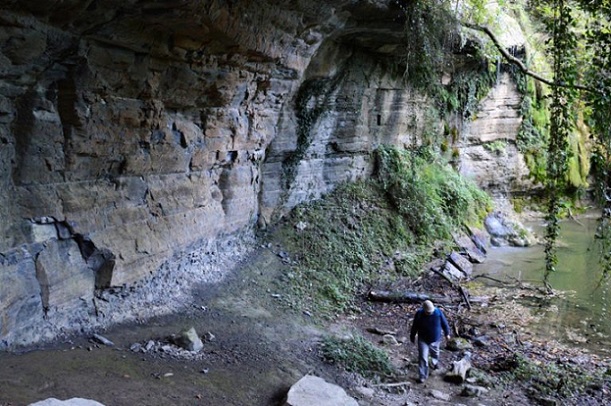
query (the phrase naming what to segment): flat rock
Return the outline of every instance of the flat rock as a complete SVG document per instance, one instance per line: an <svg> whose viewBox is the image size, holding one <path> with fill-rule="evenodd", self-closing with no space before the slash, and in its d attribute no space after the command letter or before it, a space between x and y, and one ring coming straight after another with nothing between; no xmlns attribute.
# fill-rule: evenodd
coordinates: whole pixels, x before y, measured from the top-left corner
<svg viewBox="0 0 611 406"><path fill-rule="evenodd" d="M486 394L490 391L488 389L480 386L466 384L463 388L462 392L461 393L462 396L473 397L478 397Z"/></svg>
<svg viewBox="0 0 611 406"><path fill-rule="evenodd" d="M446 401L446 402L450 401L451 397L449 394L442 392L438 390L431 390L430 395L434 398L440 400Z"/></svg>
<svg viewBox="0 0 611 406"><path fill-rule="evenodd" d="M448 257L449 261L451 262L461 271L468 277L470 277L473 271L473 264L466 258L460 254L456 252L452 252Z"/></svg>
<svg viewBox="0 0 611 406"><path fill-rule="evenodd" d="M291 387L288 393L284 406L358 406L357 400L347 395L344 389L336 385L327 382L321 378L311 375L306 375Z"/></svg>
<svg viewBox="0 0 611 406"><path fill-rule="evenodd" d="M465 278L465 274L452 263L448 260L444 265L442 272L445 275L449 278L455 281L459 281Z"/></svg>

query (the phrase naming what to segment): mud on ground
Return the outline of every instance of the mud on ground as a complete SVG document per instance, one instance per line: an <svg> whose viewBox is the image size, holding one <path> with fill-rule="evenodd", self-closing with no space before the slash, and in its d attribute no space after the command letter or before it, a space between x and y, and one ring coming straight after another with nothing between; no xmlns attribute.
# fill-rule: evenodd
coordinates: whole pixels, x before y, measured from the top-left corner
<svg viewBox="0 0 611 406"><path fill-rule="evenodd" d="M498 385L480 399L460 396L461 386L443 381L444 368L435 372L425 384L416 384L416 347L408 341L410 317L419 305L374 303L363 298L353 315L339 317L330 324L315 321L317 317L287 308L283 304L281 286L277 282L285 266L278 254L280 247L265 247L254 252L236 267L225 280L214 285L194 286L191 302L178 314L151 319L144 323L124 324L99 333L115 343L113 347L92 342L89 335L71 337L49 346L17 354L0 353L0 405L19 406L50 397L63 399L78 397L94 399L108 406L159 405L234 405L239 406L280 405L290 386L306 374L314 374L343 387L363 405L446 405L450 404L493 405L539 404L527 396L529 388L512 382ZM489 304L484 309L475 305L470 313L458 304L444 307L449 320L459 328L469 328L469 322L491 337L490 347L473 350L473 362L476 367L487 368L510 354L517 345L527 345L540 351L542 361L575 359L572 349L555 349L553 355L546 350L547 343L530 343L524 335L516 342L511 333L518 329L511 317L503 317L501 303ZM395 332L399 345L384 345L398 371L398 375L383 382L366 380L356 374L343 371L340 367L324 363L320 355L320 340L327 334L347 335L361 334L380 346L381 336L371 329ZM191 325L206 339L200 355L183 358L159 351L135 352L129 349L134 344L162 340ZM404 286L454 295L443 282L430 275L414 283L406 281ZM591 395L571 403L604 404L609 400L609 386L593 389ZM584 368L609 368L609 360L582 359ZM442 361L445 366L462 357L462 353L443 351ZM440 392L447 400L438 399Z"/></svg>

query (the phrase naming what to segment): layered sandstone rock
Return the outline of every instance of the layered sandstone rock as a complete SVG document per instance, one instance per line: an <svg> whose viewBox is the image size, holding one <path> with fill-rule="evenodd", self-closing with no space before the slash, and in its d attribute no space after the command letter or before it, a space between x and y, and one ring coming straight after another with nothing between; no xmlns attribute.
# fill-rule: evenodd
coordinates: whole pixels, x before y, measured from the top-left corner
<svg viewBox="0 0 611 406"><path fill-rule="evenodd" d="M460 144L460 170L462 174L474 180L482 187L494 193L499 193L505 195L534 188L527 165L522 154L518 151L517 138L522 121L520 110L522 99L515 84L508 73L503 73L499 77L496 85L492 89L488 96L481 101L479 110L473 121L465 125L465 134Z"/></svg>
<svg viewBox="0 0 611 406"><path fill-rule="evenodd" d="M78 308L94 322L99 315L93 292L130 284L155 275L162 268L197 269L202 258L215 254L215 243L272 220L294 204L319 196L339 182L366 175L371 169L368 154L378 141L394 141L406 127L403 110L416 103L403 89L403 83L382 71L386 57L402 40L402 13L393 1L274 2L270 1L47 1L24 1L8 1L0 17L0 201L0 346L29 343L41 339L40 325L54 324L55 331L67 326L63 315ZM370 115L382 117L370 124ZM360 82L367 76L370 80L365 87ZM392 126L380 124L394 119ZM310 114L311 124L303 121Z"/></svg>
<svg viewBox="0 0 611 406"><path fill-rule="evenodd" d="M393 69L404 45L403 14L397 2L389 0L276 1L220 0L143 1L19 0L6 2L0 16L0 328L0 347L27 344L76 328L74 323L98 324L138 313L130 308L112 312L100 308L118 288L154 278L161 273L172 273L175 280L202 270L217 254L236 251L235 236L249 233L256 226L272 222L296 204L321 196L339 183L368 176L372 172L371 152L378 144L416 145L426 124L427 98L406 86L401 70Z"/></svg>

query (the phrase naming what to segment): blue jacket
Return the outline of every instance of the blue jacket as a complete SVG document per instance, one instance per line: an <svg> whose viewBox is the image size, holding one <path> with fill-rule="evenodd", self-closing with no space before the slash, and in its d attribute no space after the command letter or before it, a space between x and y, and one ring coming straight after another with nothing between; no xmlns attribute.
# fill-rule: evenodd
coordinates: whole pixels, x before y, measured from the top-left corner
<svg viewBox="0 0 611 406"><path fill-rule="evenodd" d="M446 336L450 334L449 326L446 318L443 312L439 308L435 308L434 312L430 315L428 315L421 309L416 312L412 325L410 335L410 339L413 343L417 333L420 340L430 344L441 340L441 333L442 329Z"/></svg>

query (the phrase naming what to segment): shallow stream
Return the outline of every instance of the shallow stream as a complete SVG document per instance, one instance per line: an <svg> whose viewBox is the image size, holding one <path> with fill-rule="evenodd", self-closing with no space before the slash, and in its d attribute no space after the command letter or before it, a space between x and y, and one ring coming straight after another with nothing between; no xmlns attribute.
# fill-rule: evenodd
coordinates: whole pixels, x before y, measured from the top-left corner
<svg viewBox="0 0 611 406"><path fill-rule="evenodd" d="M562 342L577 343L594 352L607 355L611 354L611 323L609 316L611 301L611 279L601 283L600 249L595 236L597 221L597 215L588 215L575 220L566 220L561 223L561 234L558 246L558 263L556 272L550 275L550 282L554 290L559 291L559 295L544 301L537 301L530 303L536 315L541 316L536 326L529 326L540 334ZM545 268L544 246L539 244L527 248L505 247L494 247L489 250L486 262L477 266L475 272L511 282L518 280L536 286L543 286L542 282ZM543 236L545 231L543 221L524 224L537 235Z"/></svg>

